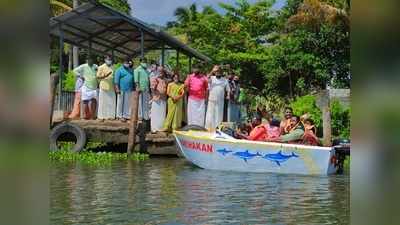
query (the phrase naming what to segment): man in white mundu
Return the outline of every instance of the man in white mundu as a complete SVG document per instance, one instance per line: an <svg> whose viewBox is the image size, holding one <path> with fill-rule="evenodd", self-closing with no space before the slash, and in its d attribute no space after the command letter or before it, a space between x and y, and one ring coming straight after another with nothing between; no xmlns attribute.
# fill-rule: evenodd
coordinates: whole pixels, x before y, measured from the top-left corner
<svg viewBox="0 0 400 225"><path fill-rule="evenodd" d="M188 125L196 125L204 127L205 109L206 105L205 104L206 95L208 87L208 81L206 76L200 73L200 70L197 68L193 68L193 73L189 75L185 81L185 87L188 93L188 104L187 109Z"/></svg>
<svg viewBox="0 0 400 225"><path fill-rule="evenodd" d="M207 110L205 127L209 130L213 131L223 120L224 110L224 100L227 92L229 94L229 85L228 80L223 77L222 73L219 66L215 66L209 75L209 93Z"/></svg>

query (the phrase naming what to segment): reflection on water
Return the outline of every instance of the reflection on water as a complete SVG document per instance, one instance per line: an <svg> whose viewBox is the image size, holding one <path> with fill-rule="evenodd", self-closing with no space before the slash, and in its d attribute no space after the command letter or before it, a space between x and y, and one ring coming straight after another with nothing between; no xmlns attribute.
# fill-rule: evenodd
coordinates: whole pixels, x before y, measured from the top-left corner
<svg viewBox="0 0 400 225"><path fill-rule="evenodd" d="M51 164L50 185L51 193L50 212L51 224L203 224L341 224L349 224L350 198L349 193L350 187L349 176L336 176L324 177L289 175L253 173L226 172L203 170L186 163L183 159L157 158L142 162L122 162L106 168L96 168L79 165L68 165L56 163Z"/></svg>

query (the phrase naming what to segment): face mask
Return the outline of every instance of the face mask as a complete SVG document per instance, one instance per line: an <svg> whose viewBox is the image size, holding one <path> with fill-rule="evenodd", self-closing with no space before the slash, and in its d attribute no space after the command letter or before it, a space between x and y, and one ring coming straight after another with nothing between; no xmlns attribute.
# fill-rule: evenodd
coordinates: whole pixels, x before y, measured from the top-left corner
<svg viewBox="0 0 400 225"><path fill-rule="evenodd" d="M220 79L222 75L221 74L217 74L216 77L216 78Z"/></svg>
<svg viewBox="0 0 400 225"><path fill-rule="evenodd" d="M112 60L110 60L106 59L105 61L106 65L111 66L112 64Z"/></svg>
<svg viewBox="0 0 400 225"><path fill-rule="evenodd" d="M125 63L122 65L126 68L129 68L130 66L130 64L129 63Z"/></svg>

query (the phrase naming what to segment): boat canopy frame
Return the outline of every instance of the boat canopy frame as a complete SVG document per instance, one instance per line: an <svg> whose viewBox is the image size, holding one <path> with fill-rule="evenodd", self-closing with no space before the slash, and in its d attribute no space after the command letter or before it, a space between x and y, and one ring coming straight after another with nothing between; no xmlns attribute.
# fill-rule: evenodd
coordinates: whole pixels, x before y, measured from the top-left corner
<svg viewBox="0 0 400 225"><path fill-rule="evenodd" d="M189 57L189 71L191 71L192 57L204 62L211 62L212 60L207 56L186 45L167 33L158 28L154 28L142 21L138 19L115 10L94 0L90 1L59 16L50 18L50 35L59 39L60 49L66 43L88 50L88 55L95 53L102 55L109 55L121 59L128 57L144 57L145 53L152 50L161 50L161 64L164 65L165 61L165 50L176 50L177 62L179 64L179 57L180 53L184 54ZM60 64L59 73L59 79L62 81L63 61L62 51L60 51L59 60ZM59 89L61 93L63 83L59 81Z"/></svg>

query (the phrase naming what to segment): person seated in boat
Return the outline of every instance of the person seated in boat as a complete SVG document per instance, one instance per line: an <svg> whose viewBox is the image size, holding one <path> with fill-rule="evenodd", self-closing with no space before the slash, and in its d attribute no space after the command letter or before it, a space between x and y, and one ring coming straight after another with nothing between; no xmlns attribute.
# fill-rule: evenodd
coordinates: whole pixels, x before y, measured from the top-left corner
<svg viewBox="0 0 400 225"><path fill-rule="evenodd" d="M278 136L280 137L270 138L266 138L266 141L274 142L291 143L298 143L302 141L304 133L304 127L302 123L301 122L299 117L295 115L292 115L289 122L289 126L287 127L288 131L288 133Z"/></svg>
<svg viewBox="0 0 400 225"><path fill-rule="evenodd" d="M261 137L257 137L263 133L261 132L260 132L262 127L262 119L260 115L256 114L252 119L251 124L247 125L246 129L245 127L246 132L238 132L235 136L240 139L247 139L251 140L260 138ZM259 135L258 131L259 132L261 133ZM248 135L246 134L247 132L248 134ZM265 134L265 131L264 132Z"/></svg>
<svg viewBox="0 0 400 225"><path fill-rule="evenodd" d="M290 121L293 115L293 109L290 107L285 107L284 112L284 118L280 123L280 133L281 135L288 134L290 129Z"/></svg>
<svg viewBox="0 0 400 225"><path fill-rule="evenodd" d="M268 114L267 116L266 114L267 123L263 123L261 122L262 120L261 116L257 115L253 120L253 127L254 127L249 134L246 139L248 140L259 141L266 141L268 137L269 138L277 138L280 136L280 132L279 127L280 121L274 119Z"/></svg>
<svg viewBox="0 0 400 225"><path fill-rule="evenodd" d="M309 145L318 146L320 145L320 141L318 137L316 135L316 128L312 119L308 118L307 118L303 120L304 130L304 134L302 140L302 144Z"/></svg>
<svg viewBox="0 0 400 225"><path fill-rule="evenodd" d="M274 118L272 118L269 120L269 124L266 127L267 137L266 141L269 138L278 138L280 135L280 121Z"/></svg>

